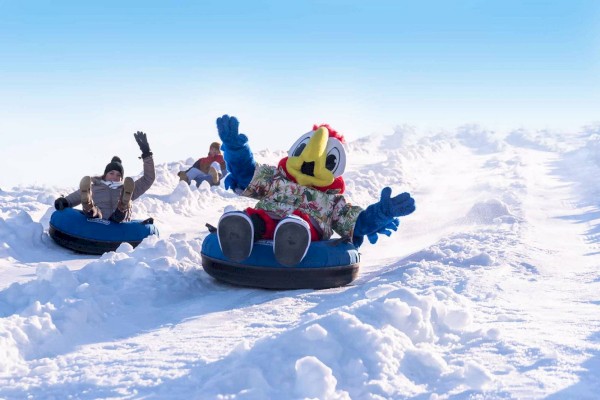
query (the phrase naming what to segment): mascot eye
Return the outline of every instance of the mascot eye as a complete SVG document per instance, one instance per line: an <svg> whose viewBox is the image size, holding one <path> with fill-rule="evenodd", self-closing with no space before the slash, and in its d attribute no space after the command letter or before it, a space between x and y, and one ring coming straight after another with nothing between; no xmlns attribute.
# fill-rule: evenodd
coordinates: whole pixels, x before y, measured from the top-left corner
<svg viewBox="0 0 600 400"><path fill-rule="evenodd" d="M336 138L329 137L326 151L327 153L326 158L326 162L325 167L330 170L335 177L339 177L344 173L346 161L346 156L345 149L342 143Z"/></svg>
<svg viewBox="0 0 600 400"><path fill-rule="evenodd" d="M296 157L300 156L300 155L304 150L305 146L306 148L306 143L301 143L294 151L293 156Z"/></svg>
<svg viewBox="0 0 600 400"><path fill-rule="evenodd" d="M336 167L338 163L338 157L334 154L328 154L326 160L326 168L331 171L333 171Z"/></svg>
<svg viewBox="0 0 600 400"><path fill-rule="evenodd" d="M302 153L309 141L313 135L313 131L308 133L300 137L291 147L288 152L288 156L291 157L297 157Z"/></svg>

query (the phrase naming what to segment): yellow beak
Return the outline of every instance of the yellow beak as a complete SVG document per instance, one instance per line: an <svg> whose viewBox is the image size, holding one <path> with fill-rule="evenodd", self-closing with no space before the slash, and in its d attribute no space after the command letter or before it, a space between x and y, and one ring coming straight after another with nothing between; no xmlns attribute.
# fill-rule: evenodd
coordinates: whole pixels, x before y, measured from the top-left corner
<svg viewBox="0 0 600 400"><path fill-rule="evenodd" d="M333 174L325 167L326 159L326 152L329 135L329 131L324 127L320 127L313 135L301 154L296 157L289 157L286 163L287 170L296 180L300 185L322 187L331 185L334 180Z"/></svg>

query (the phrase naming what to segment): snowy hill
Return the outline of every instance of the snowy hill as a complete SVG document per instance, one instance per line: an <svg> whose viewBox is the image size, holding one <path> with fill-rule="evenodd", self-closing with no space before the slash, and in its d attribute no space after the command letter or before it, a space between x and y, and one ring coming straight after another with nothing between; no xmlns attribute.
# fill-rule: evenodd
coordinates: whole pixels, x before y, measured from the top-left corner
<svg viewBox="0 0 600 400"><path fill-rule="evenodd" d="M62 188L22 187L0 190L0 399L35 398L293 399L506 398L598 398L600 383L600 126L589 126L576 133L514 131L504 135L472 125L454 131L426 133L401 125L392 135L365 137L351 143L346 174L347 194L353 203L364 207L378 200L382 187L391 185L394 195L408 190L416 200L417 212L402 219L398 233L361 246L361 270L357 280L347 287L325 290L272 291L234 287L216 282L202 270L200 248L209 223L215 225L225 208L243 209L255 202L220 188L186 186L175 174L193 162L193 158L158 166L156 183L133 207L136 218L152 216L162 235L149 238L134 250L128 244L100 257L78 255L57 246L46 233L54 199L75 189L75 181ZM254 154L258 161L275 164L285 152L266 150Z"/></svg>

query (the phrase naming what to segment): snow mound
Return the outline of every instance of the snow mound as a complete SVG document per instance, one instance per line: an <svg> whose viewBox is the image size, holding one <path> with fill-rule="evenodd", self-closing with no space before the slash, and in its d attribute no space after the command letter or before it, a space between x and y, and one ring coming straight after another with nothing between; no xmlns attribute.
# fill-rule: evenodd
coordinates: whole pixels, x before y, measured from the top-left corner
<svg viewBox="0 0 600 400"><path fill-rule="evenodd" d="M516 217L512 215L507 205L499 199L490 199L474 204L473 206L469 211L464 219L467 223L484 224L507 223L512 223L516 222Z"/></svg>
<svg viewBox="0 0 600 400"><path fill-rule="evenodd" d="M393 150L405 148L409 147L415 140L417 137L417 131L415 127L408 125L401 125L395 127L394 132L390 135L385 136L381 142L379 149L382 150L386 149L389 150Z"/></svg>
<svg viewBox="0 0 600 400"><path fill-rule="evenodd" d="M291 392L298 398L350 399L355 398L394 398L412 396L429 391L446 391L460 387L481 390L492 381L491 375L484 367L473 361L461 362L446 359L435 349L460 342L462 336L468 337L476 332L471 325L472 317L465 299L444 288L434 288L422 294L400 287L399 283L353 291L354 303L321 316L308 313L298 326L282 334L259 341L251 348L241 346L212 368L192 377L199 386L196 393L209 397L226 396L233 398L251 393L250 398L287 398Z"/></svg>
<svg viewBox="0 0 600 400"><path fill-rule="evenodd" d="M410 256L408 260L413 260L417 262L413 267L418 269L443 268L443 266L463 267L468 268L493 266L501 255L497 252L496 244L503 240L507 240L511 235L504 232L498 232L491 229L484 229L471 232L459 233L443 239L433 245ZM444 273L448 271L441 271Z"/></svg>
<svg viewBox="0 0 600 400"><path fill-rule="evenodd" d="M587 149L587 156L588 160L595 164L595 165L600 167L600 133L596 134L593 134L588 137L585 149Z"/></svg>
<svg viewBox="0 0 600 400"><path fill-rule="evenodd" d="M499 152L504 149L505 145L497 133L493 131L485 129L477 125L465 125L458 128L456 136L461 143L465 146L473 149L482 154L486 154Z"/></svg>
<svg viewBox="0 0 600 400"><path fill-rule="evenodd" d="M31 249L36 249L42 247L42 236L45 230L40 223L34 222L29 214L25 211L21 211L9 217L5 218L0 217L0 258L9 258L24 261L30 259Z"/></svg>
<svg viewBox="0 0 600 400"><path fill-rule="evenodd" d="M562 151L566 150L563 138L564 133L547 130L541 130L533 131L525 129L518 129L509 133L506 139L506 142L514 146L543 151Z"/></svg>
<svg viewBox="0 0 600 400"><path fill-rule="evenodd" d="M65 266L42 263L37 267L35 279L25 283L14 283L0 294L0 349L4 349L3 366L4 371L23 368L28 360L52 356L67 351L77 345L115 335L120 336L144 326L149 326L157 320L153 314L156 307L192 298L202 290L202 281L211 281L207 276L199 276L201 261L199 240L185 241L174 239L168 241L149 236L135 250L128 244L122 244L116 252L106 253L80 270L72 271Z"/></svg>

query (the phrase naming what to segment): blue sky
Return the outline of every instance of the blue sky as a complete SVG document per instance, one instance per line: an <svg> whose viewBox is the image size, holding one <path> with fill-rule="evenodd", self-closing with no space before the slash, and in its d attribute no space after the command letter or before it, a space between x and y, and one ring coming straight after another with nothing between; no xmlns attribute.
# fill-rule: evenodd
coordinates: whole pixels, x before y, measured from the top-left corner
<svg viewBox="0 0 600 400"><path fill-rule="evenodd" d="M158 163L205 155L209 143L217 138L214 120L224 112L238 116L254 150L285 149L316 122L327 122L353 139L373 133L391 133L397 124L449 128L468 123L479 123L491 129L535 128L574 129L599 120L600 100L599 1L373 1L312 1L296 2L262 1L98 2L0 1L0 187L18 184L45 184L74 187L81 175L99 173L114 154L124 159L126 173L135 174L142 170L132 132L146 130Z"/></svg>

